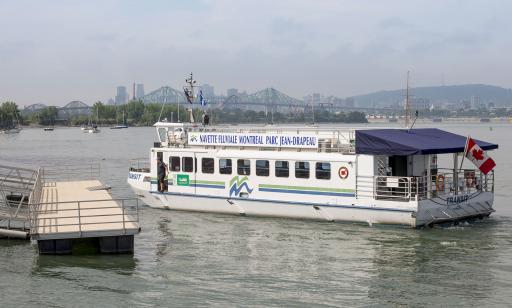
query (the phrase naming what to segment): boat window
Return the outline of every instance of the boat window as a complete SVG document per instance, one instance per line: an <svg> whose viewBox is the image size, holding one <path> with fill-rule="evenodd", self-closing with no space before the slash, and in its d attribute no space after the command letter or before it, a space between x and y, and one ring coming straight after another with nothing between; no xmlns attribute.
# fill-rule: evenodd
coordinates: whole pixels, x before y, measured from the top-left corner
<svg viewBox="0 0 512 308"><path fill-rule="evenodd" d="M269 161L267 160L256 160L256 175L259 176L269 176Z"/></svg>
<svg viewBox="0 0 512 308"><path fill-rule="evenodd" d="M232 163L231 159L219 159L219 173L222 174L232 174Z"/></svg>
<svg viewBox="0 0 512 308"><path fill-rule="evenodd" d="M289 177L289 162L287 161L276 161L275 164L275 176L278 177Z"/></svg>
<svg viewBox="0 0 512 308"><path fill-rule="evenodd" d="M295 162L295 177L298 178L303 178L308 179L310 176L310 169L309 162L300 161L296 161L298 162Z"/></svg>
<svg viewBox="0 0 512 308"><path fill-rule="evenodd" d="M316 165L316 178L319 179L327 179L327 180L331 178L331 164L327 162L317 162Z"/></svg>
<svg viewBox="0 0 512 308"><path fill-rule="evenodd" d="M214 159L212 158L202 158L202 173L214 173Z"/></svg>
<svg viewBox="0 0 512 308"><path fill-rule="evenodd" d="M179 172L180 170L180 157L171 156L169 159L170 172L171 171Z"/></svg>
<svg viewBox="0 0 512 308"><path fill-rule="evenodd" d="M250 175L250 160L244 159L238 159L237 162L237 171L238 175Z"/></svg>
<svg viewBox="0 0 512 308"><path fill-rule="evenodd" d="M182 160L182 171L185 172L193 172L194 168L194 161L192 157L183 157Z"/></svg>
<svg viewBox="0 0 512 308"><path fill-rule="evenodd" d="M161 142L167 142L167 129L162 127L158 128L158 133L160 141Z"/></svg>

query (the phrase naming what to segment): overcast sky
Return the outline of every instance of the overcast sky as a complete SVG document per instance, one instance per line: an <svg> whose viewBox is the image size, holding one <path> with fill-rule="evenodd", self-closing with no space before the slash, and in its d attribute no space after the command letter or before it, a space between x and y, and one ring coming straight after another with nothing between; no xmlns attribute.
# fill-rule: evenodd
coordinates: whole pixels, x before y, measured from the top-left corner
<svg viewBox="0 0 512 308"><path fill-rule="evenodd" d="M432 0L420 1L310 0L229 0L131 1L127 0L75 1L12 1L0 0L0 101L13 100L21 106L39 102L61 106L74 99L89 103L114 97L116 85L125 85L130 89L133 82L144 83L146 92L167 84L180 89L187 74L193 71L198 82L212 84L217 93L233 87L250 92L272 86L297 98L315 92L343 97L381 90L404 87L406 71L411 70L413 86L440 85L444 80L446 84L485 83L511 88L512 82L512 1Z"/></svg>

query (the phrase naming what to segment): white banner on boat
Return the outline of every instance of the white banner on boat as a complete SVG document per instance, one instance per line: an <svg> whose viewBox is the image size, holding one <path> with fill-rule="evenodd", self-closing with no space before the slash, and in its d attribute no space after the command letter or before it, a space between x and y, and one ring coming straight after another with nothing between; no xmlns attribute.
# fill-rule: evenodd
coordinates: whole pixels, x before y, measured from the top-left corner
<svg viewBox="0 0 512 308"><path fill-rule="evenodd" d="M311 148L318 148L318 136L314 135L294 134L268 134L246 133L210 133L188 132L188 145L233 146L251 146L264 147Z"/></svg>

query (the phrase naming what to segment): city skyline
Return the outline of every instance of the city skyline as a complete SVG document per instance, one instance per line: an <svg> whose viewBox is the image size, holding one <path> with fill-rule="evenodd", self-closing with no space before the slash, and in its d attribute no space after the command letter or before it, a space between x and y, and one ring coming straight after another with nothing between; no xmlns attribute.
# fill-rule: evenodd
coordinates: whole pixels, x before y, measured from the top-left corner
<svg viewBox="0 0 512 308"><path fill-rule="evenodd" d="M224 0L216 1L170 1L139 2L110 0L99 2L37 1L0 2L0 26L4 31L0 49L0 101L12 100L22 106L40 102L63 104L72 100L104 101L113 96L112 89L123 84L128 88L130 99L133 80L141 81L148 90L167 85L179 88L192 70L199 83L215 85L215 91L225 93L230 88L244 89L249 93L272 86L298 98L317 92L342 98L375 91L403 88L405 83L405 71L412 70L412 86L425 86L447 84L489 84L510 88L512 63L507 59L512 43L507 32L512 23L508 17L512 4L507 1L446 1L434 4L430 1L393 1L389 2L351 1L284 1L277 3L271 1L241 2Z"/></svg>

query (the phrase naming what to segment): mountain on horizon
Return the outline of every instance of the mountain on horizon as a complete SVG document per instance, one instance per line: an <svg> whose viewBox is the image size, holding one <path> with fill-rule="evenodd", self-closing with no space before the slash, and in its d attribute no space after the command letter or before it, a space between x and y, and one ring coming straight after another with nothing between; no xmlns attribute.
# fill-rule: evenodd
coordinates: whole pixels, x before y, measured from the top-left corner
<svg viewBox="0 0 512 308"><path fill-rule="evenodd" d="M507 89L496 86L480 84L466 84L464 85L438 86L409 88L410 97L422 98L426 98L430 99L432 103L441 102L445 102L459 104L464 100L470 100L472 96L479 96L482 103L494 102L496 106L512 106L512 89ZM379 91L350 97L355 100L360 107L368 107L374 104L385 105L391 105L400 102L405 98L406 89L395 90Z"/></svg>

